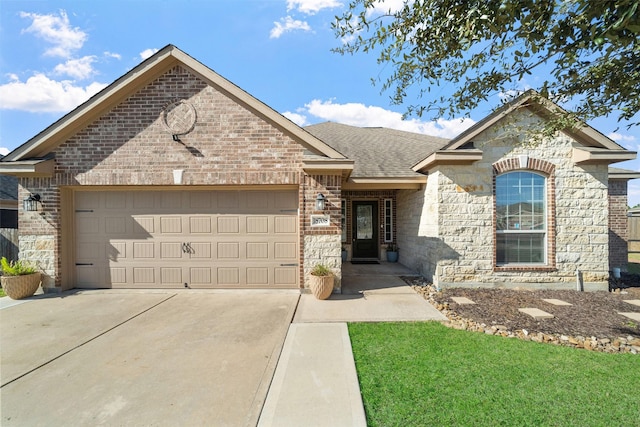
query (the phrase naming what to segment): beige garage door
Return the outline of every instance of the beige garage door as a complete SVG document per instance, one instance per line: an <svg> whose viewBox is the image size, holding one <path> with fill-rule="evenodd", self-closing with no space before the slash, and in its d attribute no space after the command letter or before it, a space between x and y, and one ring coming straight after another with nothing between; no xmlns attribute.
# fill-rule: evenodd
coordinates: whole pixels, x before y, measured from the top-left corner
<svg viewBox="0 0 640 427"><path fill-rule="evenodd" d="M77 192L75 198L75 252L76 286L86 288L227 288L231 287L252 288L294 288L298 286L298 242L297 191L105 191L101 192Z"/></svg>

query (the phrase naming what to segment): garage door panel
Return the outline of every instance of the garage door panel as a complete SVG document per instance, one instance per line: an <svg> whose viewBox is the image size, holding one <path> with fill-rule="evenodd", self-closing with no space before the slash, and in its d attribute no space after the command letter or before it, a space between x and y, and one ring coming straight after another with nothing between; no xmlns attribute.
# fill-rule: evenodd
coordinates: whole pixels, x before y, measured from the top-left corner
<svg viewBox="0 0 640 427"><path fill-rule="evenodd" d="M217 285L239 285L240 281L239 267L219 267L215 270L217 270Z"/></svg>
<svg viewBox="0 0 640 427"><path fill-rule="evenodd" d="M296 255L298 250L296 243L274 242L274 258L283 260L286 259L296 259Z"/></svg>
<svg viewBox="0 0 640 427"><path fill-rule="evenodd" d="M153 259L155 256L155 244L152 242L135 242L133 245L133 260L144 259Z"/></svg>
<svg viewBox="0 0 640 427"><path fill-rule="evenodd" d="M182 217L176 216L166 217L168 216L164 216L160 218L160 233L182 233Z"/></svg>
<svg viewBox="0 0 640 427"><path fill-rule="evenodd" d="M297 234L297 217L287 216L278 216L274 218L274 232L280 234Z"/></svg>
<svg viewBox="0 0 640 427"><path fill-rule="evenodd" d="M121 235L127 233L127 223L128 221L126 217L122 217L104 217L104 233L110 235Z"/></svg>
<svg viewBox="0 0 640 427"><path fill-rule="evenodd" d="M146 236L147 235L154 234L156 229L155 225L155 221L154 217L146 216L143 217L139 216L133 216L134 225L134 229L132 230L133 234Z"/></svg>
<svg viewBox="0 0 640 427"><path fill-rule="evenodd" d="M246 232L250 234L265 234L269 233L269 216L247 216L246 219Z"/></svg>
<svg viewBox="0 0 640 427"><path fill-rule="evenodd" d="M127 201L127 193L117 192L109 192L104 194L104 206L106 210L115 209L119 210L126 209Z"/></svg>
<svg viewBox="0 0 640 427"><path fill-rule="evenodd" d="M195 242L189 244L190 250L190 257L193 259L201 259L210 260L212 257L212 253L211 248L212 244L209 242Z"/></svg>
<svg viewBox="0 0 640 427"><path fill-rule="evenodd" d="M123 241L112 241L109 243L107 243L106 248L109 253L109 260L114 261L123 260L127 260L127 242Z"/></svg>
<svg viewBox="0 0 640 427"><path fill-rule="evenodd" d="M274 278L274 284L281 286L293 286L297 284L298 277L298 273L297 268L293 267L275 267L274 270L275 277Z"/></svg>
<svg viewBox="0 0 640 427"><path fill-rule="evenodd" d="M183 257L183 248L182 243L176 242L160 242L160 259L178 259Z"/></svg>
<svg viewBox="0 0 640 427"><path fill-rule="evenodd" d="M167 285L178 285L182 284L182 268L178 267L161 267L160 270L161 279L161 283Z"/></svg>
<svg viewBox="0 0 640 427"><path fill-rule="evenodd" d="M248 285L269 285L269 269L265 267L255 268L257 267L250 267L246 269L246 281Z"/></svg>
<svg viewBox="0 0 640 427"><path fill-rule="evenodd" d="M155 269L152 267L133 267L133 278L134 284L150 284L155 283Z"/></svg>
<svg viewBox="0 0 640 427"><path fill-rule="evenodd" d="M123 288L188 287L297 287L299 278L298 262L299 250L298 236L297 191L170 191L166 193L162 191L104 191L102 192L76 192L75 263L85 262L94 266L77 266L76 281L78 287L119 287Z"/></svg>
<svg viewBox="0 0 640 427"><path fill-rule="evenodd" d="M211 217L201 217L189 217L189 232L192 234L204 234L202 233L210 234L212 231Z"/></svg>
<svg viewBox="0 0 640 427"><path fill-rule="evenodd" d="M110 276L109 280L114 284L126 284L127 282L127 269L123 267L112 267L109 269L110 275Z"/></svg>
<svg viewBox="0 0 640 427"><path fill-rule="evenodd" d="M240 221L239 217L235 216L225 216L217 218L217 232L221 234L226 234L231 233L235 234L239 233L240 229Z"/></svg>

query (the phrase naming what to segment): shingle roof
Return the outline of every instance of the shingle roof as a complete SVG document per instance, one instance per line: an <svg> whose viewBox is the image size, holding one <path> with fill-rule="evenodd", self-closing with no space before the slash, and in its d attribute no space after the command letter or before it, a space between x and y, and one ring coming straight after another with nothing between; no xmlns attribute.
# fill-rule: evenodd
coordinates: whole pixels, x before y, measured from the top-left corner
<svg viewBox="0 0 640 427"><path fill-rule="evenodd" d="M411 167L434 152L448 144L448 139L385 128L363 128L329 122L306 126L304 129L325 143L355 162L354 169L351 176L357 178L395 178L420 176L419 173L412 171Z"/></svg>
<svg viewBox="0 0 640 427"><path fill-rule="evenodd" d="M0 175L0 200L18 200L18 181L16 177L4 175Z"/></svg>

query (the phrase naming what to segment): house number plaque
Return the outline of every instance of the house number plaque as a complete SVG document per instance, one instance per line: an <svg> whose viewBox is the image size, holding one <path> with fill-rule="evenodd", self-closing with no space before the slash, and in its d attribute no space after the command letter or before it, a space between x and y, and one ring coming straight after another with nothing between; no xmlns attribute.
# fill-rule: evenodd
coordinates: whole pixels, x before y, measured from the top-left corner
<svg viewBox="0 0 640 427"><path fill-rule="evenodd" d="M311 215L310 217L311 223L311 227L328 227L330 224L330 216L328 215Z"/></svg>

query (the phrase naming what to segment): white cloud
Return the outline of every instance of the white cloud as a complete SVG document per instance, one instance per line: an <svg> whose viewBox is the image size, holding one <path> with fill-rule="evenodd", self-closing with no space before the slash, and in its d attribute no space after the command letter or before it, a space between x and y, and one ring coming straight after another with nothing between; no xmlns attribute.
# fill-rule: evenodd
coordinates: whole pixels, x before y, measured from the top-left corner
<svg viewBox="0 0 640 427"><path fill-rule="evenodd" d="M120 54L107 51L106 50L103 54L105 57L110 58L114 58L119 60L122 58Z"/></svg>
<svg viewBox="0 0 640 427"><path fill-rule="evenodd" d="M71 27L67 14L64 10L60 10L59 14L42 15L34 13L21 12L19 17L31 19L32 21L31 25L22 32L32 33L40 38L53 45L53 46L45 51L45 54L49 56L57 56L66 58L70 57L72 53L82 47L87 38L87 34L77 27Z"/></svg>
<svg viewBox="0 0 640 427"><path fill-rule="evenodd" d="M294 31L300 30L305 31L311 31L311 27L309 25L306 21L295 20L290 16L281 19L280 22L274 22L274 27L270 33L270 38L277 38L281 37L284 33Z"/></svg>
<svg viewBox="0 0 640 427"><path fill-rule="evenodd" d="M309 124L307 121L307 117L304 115L287 111L281 114L299 126L305 126Z"/></svg>
<svg viewBox="0 0 640 427"><path fill-rule="evenodd" d="M622 134L617 132L611 132L606 136L609 138L623 146L627 149L634 151L640 151L640 145L635 135Z"/></svg>
<svg viewBox="0 0 640 427"><path fill-rule="evenodd" d="M81 80L89 77L95 73L95 71L92 64L96 61L96 57L92 55L88 56L85 56L81 58L69 60L63 64L58 64L54 69L54 73L61 75L67 75Z"/></svg>
<svg viewBox="0 0 640 427"><path fill-rule="evenodd" d="M11 151L8 148L4 147L0 147L0 156L4 156L8 154Z"/></svg>
<svg viewBox="0 0 640 427"><path fill-rule="evenodd" d="M369 7L366 14L370 16L373 15L388 14L392 14L402 9L406 0L379 0L373 2ZM413 1L409 0L409 3L413 3Z"/></svg>
<svg viewBox="0 0 640 427"><path fill-rule="evenodd" d="M336 104L331 101L322 101L316 99L305 105L304 109L300 111L320 119L360 127L383 127L447 138L451 138L459 134L476 122L469 118L448 120L442 119L435 121L423 121L416 119L402 120L402 114L375 106L369 106L359 103ZM296 113L287 113L292 115L297 120L290 119L296 122L301 121L305 124L309 124L305 115Z"/></svg>
<svg viewBox="0 0 640 427"><path fill-rule="evenodd" d="M328 9L332 8L341 7L343 4L335 0L287 0L287 11L296 10L305 14L312 15L318 12L323 9Z"/></svg>
<svg viewBox="0 0 640 427"><path fill-rule="evenodd" d="M141 59L144 60L150 57L157 52L158 52L159 49L155 48L150 48L146 49L139 54Z"/></svg>
<svg viewBox="0 0 640 427"><path fill-rule="evenodd" d="M22 82L15 79L8 83L0 85L0 109L17 110L32 112L68 112L104 88L106 84L94 82L84 87L76 86L70 81L53 81L43 74L39 73Z"/></svg>

